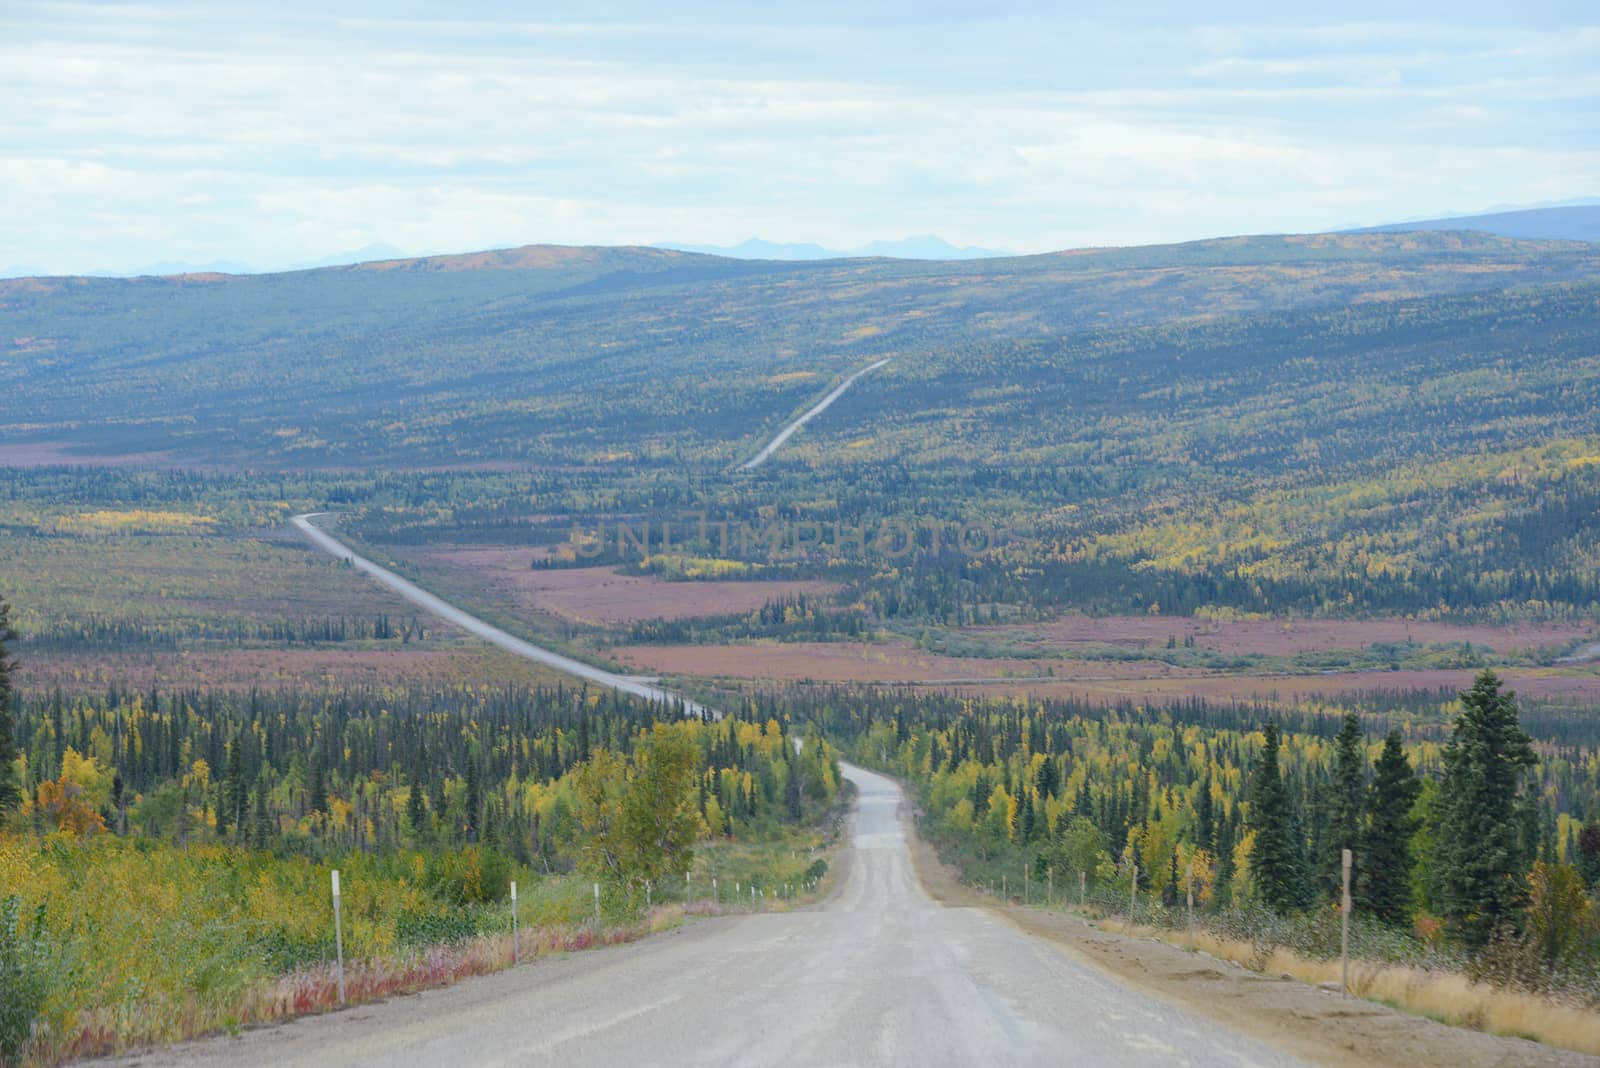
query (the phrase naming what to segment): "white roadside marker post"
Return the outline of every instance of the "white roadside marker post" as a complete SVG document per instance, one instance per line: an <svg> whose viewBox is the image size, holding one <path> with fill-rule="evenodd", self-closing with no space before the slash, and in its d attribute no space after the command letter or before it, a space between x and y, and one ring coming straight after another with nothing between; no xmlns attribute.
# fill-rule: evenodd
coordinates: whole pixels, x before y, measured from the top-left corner
<svg viewBox="0 0 1600 1068"><path fill-rule="evenodd" d="M338 869L334 869L331 873L332 896L335 925L337 981L339 1001L341 1005L346 1004L346 991L342 945L342 927L340 877Z"/></svg>
<svg viewBox="0 0 1600 1068"><path fill-rule="evenodd" d="M686 891L686 911L692 904L692 890L691 873L686 871L685 875Z"/></svg>
<svg viewBox="0 0 1600 1068"><path fill-rule="evenodd" d="M594 910L596 929L598 933L601 926L600 889L597 880L593 885Z"/></svg>
<svg viewBox="0 0 1600 1068"><path fill-rule="evenodd" d="M650 910L650 879L644 880L644 909L647 914Z"/></svg>
<svg viewBox="0 0 1600 1068"><path fill-rule="evenodd" d="M1081 909L1086 906L1086 870L1080 870L1080 886L1079 903Z"/></svg>
<svg viewBox="0 0 1600 1068"><path fill-rule="evenodd" d="M1341 926L1341 989L1344 996L1349 996L1348 960L1349 924L1352 907L1352 902L1350 886L1353 858L1352 850L1345 848L1341 852L1342 870Z"/></svg>
<svg viewBox="0 0 1600 1068"><path fill-rule="evenodd" d="M718 906L720 906L720 896L717 878L713 876L712 881L714 903Z"/></svg>
<svg viewBox="0 0 1600 1068"><path fill-rule="evenodd" d="M520 963L520 949L518 939L517 883L513 879L510 883L511 910L513 945L513 962L514 966Z"/></svg>

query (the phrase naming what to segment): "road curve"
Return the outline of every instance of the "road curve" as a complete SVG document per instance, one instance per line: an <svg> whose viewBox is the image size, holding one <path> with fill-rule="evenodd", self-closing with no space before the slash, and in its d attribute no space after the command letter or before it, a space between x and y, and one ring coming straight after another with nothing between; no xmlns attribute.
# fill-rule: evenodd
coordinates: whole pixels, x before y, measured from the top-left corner
<svg viewBox="0 0 1600 1068"><path fill-rule="evenodd" d="M849 376L819 402L795 420L780 430L775 437L752 458L740 467L744 470L753 469L764 462L806 423L829 407L840 396L861 376L889 362L887 357L857 371Z"/></svg>
<svg viewBox="0 0 1600 1068"><path fill-rule="evenodd" d="M353 566L431 614L443 619L506 651L605 687L649 700L667 703L681 702L690 715L705 715L704 707L670 692L593 666L527 642L460 609L424 590L397 574L357 554L337 539L311 522L313 518L329 513L317 512L293 516L291 521L312 543Z"/></svg>
<svg viewBox="0 0 1600 1068"><path fill-rule="evenodd" d="M1272 1048L1128 988L980 909L942 907L927 895L915 877L904 832L900 790L892 780L846 765L859 793L838 891L817 910L712 918L637 944L538 962L442 990L142 1055L139 1064L253 1066L630 1064L851 1065L1285 1065L1297 1063Z"/></svg>

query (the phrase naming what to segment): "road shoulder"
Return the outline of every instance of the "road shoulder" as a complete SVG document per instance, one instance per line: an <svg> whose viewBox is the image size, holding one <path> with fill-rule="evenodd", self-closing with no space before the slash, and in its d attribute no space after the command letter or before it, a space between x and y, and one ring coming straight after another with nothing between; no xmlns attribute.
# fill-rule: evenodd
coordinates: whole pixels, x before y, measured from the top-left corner
<svg viewBox="0 0 1600 1068"><path fill-rule="evenodd" d="M1000 903L963 885L907 821L907 837L916 873L929 895L946 906L982 908L1029 935L1049 941L1068 955L1144 993L1223 1024L1297 1058L1314 1063L1353 1068L1392 1065L1408 1068L1459 1068L1463 1065L1529 1068L1597 1065L1600 1059L1524 1040L1463 1029L1291 980L1257 974L1231 962L1152 939L1125 936L1068 913Z"/></svg>

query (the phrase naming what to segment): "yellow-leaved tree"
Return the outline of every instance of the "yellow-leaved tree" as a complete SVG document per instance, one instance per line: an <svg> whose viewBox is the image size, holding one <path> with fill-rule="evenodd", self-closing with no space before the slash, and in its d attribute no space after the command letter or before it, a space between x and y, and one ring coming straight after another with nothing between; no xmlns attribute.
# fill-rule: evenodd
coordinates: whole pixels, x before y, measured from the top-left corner
<svg viewBox="0 0 1600 1068"><path fill-rule="evenodd" d="M630 760L608 750L596 750L589 761L575 771L575 787L579 814L586 836L580 856L580 870L606 885L610 895L632 909L644 900L645 883L659 883L665 878L683 878L692 863L694 842L701 823L694 790L702 756L685 725L656 724L640 741Z"/></svg>

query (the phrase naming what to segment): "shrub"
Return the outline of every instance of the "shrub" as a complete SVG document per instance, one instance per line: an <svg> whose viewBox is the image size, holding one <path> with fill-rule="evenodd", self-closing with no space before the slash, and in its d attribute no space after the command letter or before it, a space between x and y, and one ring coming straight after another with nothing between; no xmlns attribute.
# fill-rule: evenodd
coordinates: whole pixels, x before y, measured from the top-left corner
<svg viewBox="0 0 1600 1068"><path fill-rule="evenodd" d="M43 936L44 906L40 905L31 923L25 928L21 921L21 901L14 895L0 900L0 1064L19 1063L23 1052L30 1042L34 1023L39 1015L48 991L47 943Z"/></svg>

